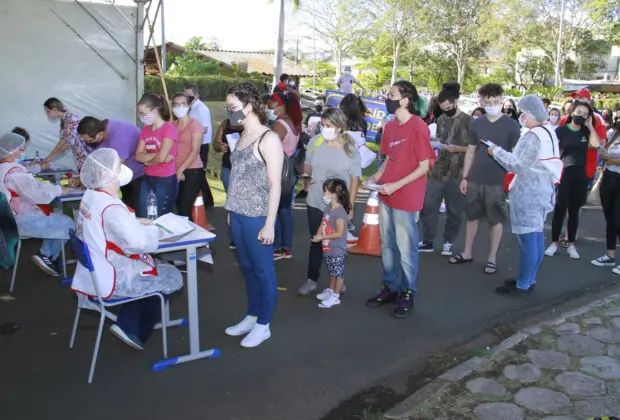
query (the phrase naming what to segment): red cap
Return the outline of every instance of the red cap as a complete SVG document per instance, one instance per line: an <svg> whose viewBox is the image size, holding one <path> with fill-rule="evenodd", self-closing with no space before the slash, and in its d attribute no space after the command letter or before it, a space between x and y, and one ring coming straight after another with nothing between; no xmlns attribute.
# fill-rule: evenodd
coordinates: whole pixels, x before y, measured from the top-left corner
<svg viewBox="0 0 620 420"><path fill-rule="evenodd" d="M570 96L574 98L576 96L584 97L588 99L586 100L591 100L591 95L590 91L586 88L582 88L570 94Z"/></svg>

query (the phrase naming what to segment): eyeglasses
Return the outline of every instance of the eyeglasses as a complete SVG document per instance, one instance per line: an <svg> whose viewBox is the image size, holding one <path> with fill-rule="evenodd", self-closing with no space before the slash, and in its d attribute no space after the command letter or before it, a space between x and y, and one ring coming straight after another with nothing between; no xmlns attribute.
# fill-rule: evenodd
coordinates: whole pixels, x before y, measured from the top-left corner
<svg viewBox="0 0 620 420"><path fill-rule="evenodd" d="M190 106L186 103L182 103L180 104L173 104L173 108L186 107Z"/></svg>
<svg viewBox="0 0 620 420"><path fill-rule="evenodd" d="M224 109L225 111L229 112L233 112L238 111L238 110L243 108L243 106L241 105L235 105L231 107L230 107L226 105L225 104Z"/></svg>

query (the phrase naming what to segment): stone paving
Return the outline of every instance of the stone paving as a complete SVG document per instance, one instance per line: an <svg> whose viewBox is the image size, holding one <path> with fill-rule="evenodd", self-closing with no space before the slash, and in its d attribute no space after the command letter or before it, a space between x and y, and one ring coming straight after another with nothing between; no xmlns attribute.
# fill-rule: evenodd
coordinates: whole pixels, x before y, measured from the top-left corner
<svg viewBox="0 0 620 420"><path fill-rule="evenodd" d="M470 368L454 370L443 375L446 386L434 395L414 408L406 418L413 420L440 419L521 420L577 420L605 416L620 416L620 298L601 306L592 308L555 325L549 323L533 328L535 333L516 345L506 350L486 353L469 361Z"/></svg>

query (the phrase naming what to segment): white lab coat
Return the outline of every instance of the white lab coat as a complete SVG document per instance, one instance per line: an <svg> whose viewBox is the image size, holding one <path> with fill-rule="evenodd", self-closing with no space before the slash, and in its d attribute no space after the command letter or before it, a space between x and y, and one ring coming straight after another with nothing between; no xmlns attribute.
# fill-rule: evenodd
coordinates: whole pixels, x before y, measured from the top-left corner
<svg viewBox="0 0 620 420"><path fill-rule="evenodd" d="M159 246L158 229L154 226L144 226L118 197L113 197L103 191L87 190L81 202L77 222L77 236L87 244L99 284L99 290L103 299L143 296L150 293L159 292L169 294L180 289L183 283L181 273L173 266L163 263L156 263L149 253L155 252ZM72 284L72 290L91 296L97 294L87 269L79 263Z"/></svg>
<svg viewBox="0 0 620 420"><path fill-rule="evenodd" d="M547 127L551 135L551 140L548 139L549 135L540 129L530 130L521 137L512 153L498 147L494 149L494 159L509 172L516 174L515 178L508 193L510 201L510 213L512 232L516 234L525 234L543 231L546 215L553 210L555 203L555 193L554 184L559 178L562 166L559 157L559 148L555 132Z"/></svg>
<svg viewBox="0 0 620 420"><path fill-rule="evenodd" d="M48 182L38 181L32 174L28 173L25 167L15 162L0 163L0 192L6 195L14 214L18 228L21 237L28 237L48 239L69 239L69 230L74 229L75 225L71 218L63 214L52 213L49 205L54 199L62 194L62 187Z"/></svg>

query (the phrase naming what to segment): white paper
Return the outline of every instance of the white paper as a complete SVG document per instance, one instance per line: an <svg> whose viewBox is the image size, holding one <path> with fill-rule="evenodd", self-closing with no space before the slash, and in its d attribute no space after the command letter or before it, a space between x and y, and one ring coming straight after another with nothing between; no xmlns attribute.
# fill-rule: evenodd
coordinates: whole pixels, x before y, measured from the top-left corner
<svg viewBox="0 0 620 420"><path fill-rule="evenodd" d="M161 241L172 242L177 240L194 230L194 227L189 223L189 219L172 213L168 213L154 220L154 224L159 228L159 232L158 239Z"/></svg>
<svg viewBox="0 0 620 420"><path fill-rule="evenodd" d="M352 137L356 144L358 148L359 148L365 144L366 140L364 136L363 137L363 132L359 131L348 131L347 133Z"/></svg>
<svg viewBox="0 0 620 420"><path fill-rule="evenodd" d="M198 259L201 261L209 264L213 264L214 262L212 253L208 252L210 253L207 253Z"/></svg>
<svg viewBox="0 0 620 420"><path fill-rule="evenodd" d="M488 147L492 147L496 145L495 144L488 140L481 140L481 144L482 143L488 146Z"/></svg>
<svg viewBox="0 0 620 420"><path fill-rule="evenodd" d="M229 149L231 152L235 149L236 145L240 138L240 137L239 133L232 133L226 135L227 140Z"/></svg>
<svg viewBox="0 0 620 420"><path fill-rule="evenodd" d="M378 184L368 184L363 187L371 191L378 191L378 189L382 186Z"/></svg>
<svg viewBox="0 0 620 420"><path fill-rule="evenodd" d="M437 124L435 123L433 123L428 126L430 133L430 137L432 140L436 138Z"/></svg>
<svg viewBox="0 0 620 420"><path fill-rule="evenodd" d="M359 148L361 159L361 165L362 169L364 169L371 165L375 160L377 156L377 154L369 149L367 146L363 145Z"/></svg>
<svg viewBox="0 0 620 420"><path fill-rule="evenodd" d="M433 149L442 150L445 146L444 144L438 141L431 141L430 144Z"/></svg>

